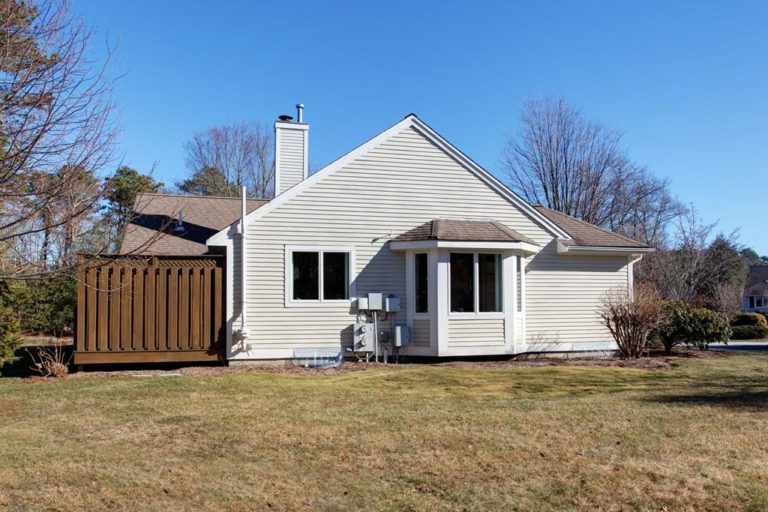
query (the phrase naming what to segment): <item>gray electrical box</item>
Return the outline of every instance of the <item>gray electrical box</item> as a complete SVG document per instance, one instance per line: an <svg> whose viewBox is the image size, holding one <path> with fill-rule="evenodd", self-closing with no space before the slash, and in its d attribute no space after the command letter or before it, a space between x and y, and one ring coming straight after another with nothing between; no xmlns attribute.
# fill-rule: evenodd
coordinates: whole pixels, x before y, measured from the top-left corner
<svg viewBox="0 0 768 512"><path fill-rule="evenodd" d="M373 311L379 311L383 309L383 297L382 293L368 293L368 310Z"/></svg>
<svg viewBox="0 0 768 512"><path fill-rule="evenodd" d="M400 299L398 296L390 294L385 297L384 302L384 310L389 313L395 313L400 311Z"/></svg>
<svg viewBox="0 0 768 512"><path fill-rule="evenodd" d="M367 310L369 309L368 304L368 298L366 297L359 297L357 300L357 308L360 310Z"/></svg>
<svg viewBox="0 0 768 512"><path fill-rule="evenodd" d="M401 347L406 346L411 344L411 335L410 328L406 325L394 325L394 332L393 343L395 347Z"/></svg>
<svg viewBox="0 0 768 512"><path fill-rule="evenodd" d="M353 342L353 346L352 350L356 352L373 352L374 350L375 332L373 323L354 323Z"/></svg>

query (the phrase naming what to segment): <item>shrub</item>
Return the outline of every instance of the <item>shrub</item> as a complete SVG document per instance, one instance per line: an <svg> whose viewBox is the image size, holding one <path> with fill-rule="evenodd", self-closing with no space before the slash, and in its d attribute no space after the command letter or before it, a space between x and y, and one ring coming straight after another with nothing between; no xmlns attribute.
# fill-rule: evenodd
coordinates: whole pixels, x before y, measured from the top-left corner
<svg viewBox="0 0 768 512"><path fill-rule="evenodd" d="M768 326L768 312L764 311L755 311L754 313L760 316L762 316L765 321L766 326Z"/></svg>
<svg viewBox="0 0 768 512"><path fill-rule="evenodd" d="M19 334L19 322L12 313L12 309L0 303L0 367L14 358L14 353L21 344L22 340Z"/></svg>
<svg viewBox="0 0 768 512"><path fill-rule="evenodd" d="M757 313L740 313L735 315L731 321L731 326L740 326L759 325L764 327L768 327L768 321L766 321L766 317L764 315Z"/></svg>
<svg viewBox="0 0 768 512"><path fill-rule="evenodd" d="M689 339L690 323L690 307L684 303L675 301L668 301L663 304L664 320L664 324L658 329L657 336L666 353L670 353L675 346L685 343Z"/></svg>
<svg viewBox="0 0 768 512"><path fill-rule="evenodd" d="M664 324L664 316L663 305L657 292L643 287L637 287L633 298L625 290L617 289L605 295L600 313L604 323L612 335L617 344L622 358L639 358L647 348L652 335Z"/></svg>
<svg viewBox="0 0 768 512"><path fill-rule="evenodd" d="M12 282L8 285L5 294L7 304L13 308L15 315L20 320L20 330L27 332L37 332L58 337L63 336L72 332L75 318L76 288L76 281L65 274L56 274L40 280Z"/></svg>
<svg viewBox="0 0 768 512"><path fill-rule="evenodd" d="M760 339L768 337L768 327L760 325L738 325L732 327L732 332L731 339L736 340L741 340Z"/></svg>
<svg viewBox="0 0 768 512"><path fill-rule="evenodd" d="M40 347L36 353L28 351L33 363L31 369L46 377L63 378L69 373L69 364L71 360L71 353L69 356L61 344L56 344L48 347Z"/></svg>
<svg viewBox="0 0 768 512"><path fill-rule="evenodd" d="M696 345L701 350L707 350L710 343L717 342L727 342L732 334L730 325L727 316L718 312L703 308L695 308L690 310L689 327L688 338L685 343Z"/></svg>
<svg viewBox="0 0 768 512"><path fill-rule="evenodd" d="M726 315L704 308L694 308L684 303L671 301L664 303L663 308L665 312L665 322L659 330L658 336L668 354L673 347L681 344L696 345L702 350L706 350L710 343L720 341L727 342L731 334L730 325Z"/></svg>

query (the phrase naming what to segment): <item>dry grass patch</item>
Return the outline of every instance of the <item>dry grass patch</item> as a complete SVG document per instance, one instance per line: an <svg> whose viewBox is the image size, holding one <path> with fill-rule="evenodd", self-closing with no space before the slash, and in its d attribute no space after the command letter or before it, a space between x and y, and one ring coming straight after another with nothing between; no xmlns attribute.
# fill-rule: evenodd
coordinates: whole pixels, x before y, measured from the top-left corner
<svg viewBox="0 0 768 512"><path fill-rule="evenodd" d="M0 379L0 508L15 510L141 510L555 510L763 510L768 508L768 373L765 358L742 356L680 360L679 366L664 370L593 366L495 367L417 366L317 375L294 373L242 372L169 378L88 377L30 385L18 380Z"/></svg>

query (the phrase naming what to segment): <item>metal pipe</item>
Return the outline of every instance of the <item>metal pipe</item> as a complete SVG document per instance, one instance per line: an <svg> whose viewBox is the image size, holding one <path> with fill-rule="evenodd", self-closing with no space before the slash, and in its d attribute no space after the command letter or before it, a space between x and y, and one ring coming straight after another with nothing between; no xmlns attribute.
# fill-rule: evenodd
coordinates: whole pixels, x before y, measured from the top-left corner
<svg viewBox="0 0 768 512"><path fill-rule="evenodd" d="M303 115L304 105L300 103L298 103L297 105L296 103L297 115L297 122L299 123L303 123Z"/></svg>
<svg viewBox="0 0 768 512"><path fill-rule="evenodd" d="M246 245L246 225L245 220L247 213L247 197L246 186L241 186L241 215L239 227L240 241L241 273L240 279L241 307L241 321L240 336L245 349L245 341L248 337L249 333L247 329L246 316L247 303L246 294L247 254Z"/></svg>

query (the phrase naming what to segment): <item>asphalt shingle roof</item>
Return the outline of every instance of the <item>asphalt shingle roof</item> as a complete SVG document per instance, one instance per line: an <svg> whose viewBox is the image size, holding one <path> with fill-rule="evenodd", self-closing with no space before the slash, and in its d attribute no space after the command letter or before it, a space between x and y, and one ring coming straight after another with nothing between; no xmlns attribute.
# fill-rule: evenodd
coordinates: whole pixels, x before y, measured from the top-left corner
<svg viewBox="0 0 768 512"><path fill-rule="evenodd" d="M496 221L478 221L447 219L436 219L427 222L394 238L394 242L434 240L449 241L524 242L537 245L534 241Z"/></svg>
<svg viewBox="0 0 768 512"><path fill-rule="evenodd" d="M649 248L651 247L624 235L612 232L580 220L574 218L565 214L536 204L535 209L553 223L571 236L571 240L562 240L561 243L568 246L602 247L632 248Z"/></svg>
<svg viewBox="0 0 768 512"><path fill-rule="evenodd" d="M208 248L205 243L208 238L236 221L240 216L240 198L204 196L193 196L166 194L142 194L137 199L134 208L134 217L126 228L120 250L120 254L175 255L196 255L208 253ZM248 199L247 212L252 212L269 201L262 199ZM184 232L175 231L179 213L183 214Z"/></svg>
<svg viewBox="0 0 768 512"><path fill-rule="evenodd" d="M768 265L750 265L749 270L747 285L744 295L747 296L768 296Z"/></svg>

